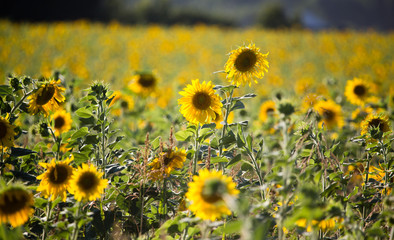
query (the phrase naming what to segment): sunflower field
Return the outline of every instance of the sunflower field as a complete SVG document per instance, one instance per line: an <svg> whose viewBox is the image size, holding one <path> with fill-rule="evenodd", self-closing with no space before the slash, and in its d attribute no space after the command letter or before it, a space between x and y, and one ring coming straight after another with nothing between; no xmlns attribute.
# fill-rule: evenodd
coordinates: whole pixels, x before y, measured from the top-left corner
<svg viewBox="0 0 394 240"><path fill-rule="evenodd" d="M106 25L81 21L70 23L32 24L0 21L0 225L0 239L308 239L394 239L394 162L393 153L394 139L392 126L394 117L394 33L335 31L237 29L198 25L193 27L125 26L115 23Z"/></svg>

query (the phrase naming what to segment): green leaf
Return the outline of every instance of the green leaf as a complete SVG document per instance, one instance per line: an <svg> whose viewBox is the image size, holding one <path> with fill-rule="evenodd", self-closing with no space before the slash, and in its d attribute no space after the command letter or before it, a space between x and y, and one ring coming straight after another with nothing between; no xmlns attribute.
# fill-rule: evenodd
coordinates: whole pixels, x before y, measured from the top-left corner
<svg viewBox="0 0 394 240"><path fill-rule="evenodd" d="M237 125L237 147L242 148L244 145L245 147L245 139L243 134L242 125Z"/></svg>
<svg viewBox="0 0 394 240"><path fill-rule="evenodd" d="M193 133L187 130L182 130L180 131L179 131L175 133L175 137L177 141L188 141L193 135Z"/></svg>
<svg viewBox="0 0 394 240"><path fill-rule="evenodd" d="M232 99L236 100L240 100L253 98L257 96L257 95L253 93L249 93L241 97L236 97Z"/></svg>
<svg viewBox="0 0 394 240"><path fill-rule="evenodd" d="M226 164L226 168L230 168L236 164L241 160L241 154L239 154L237 155L229 161L227 165Z"/></svg>
<svg viewBox="0 0 394 240"><path fill-rule="evenodd" d="M237 109L244 109L245 107L245 105L240 101L236 101L234 105L231 107L230 112Z"/></svg>
<svg viewBox="0 0 394 240"><path fill-rule="evenodd" d="M233 131L230 130L227 134L227 135L222 138L221 140L222 140L220 144L223 144L224 147L227 147L236 142L236 138L233 132Z"/></svg>
<svg viewBox="0 0 394 240"><path fill-rule="evenodd" d="M130 211L129 210L129 204L126 199L122 194L118 194L118 196L116 198L116 203L119 208L126 212Z"/></svg>
<svg viewBox="0 0 394 240"><path fill-rule="evenodd" d="M9 95L13 94L12 93L12 88L10 86L6 85L0 85L0 96Z"/></svg>
<svg viewBox="0 0 394 240"><path fill-rule="evenodd" d="M227 163L228 161L229 160L225 157L222 157L219 156L211 158L210 162L213 164L216 163Z"/></svg>
<svg viewBox="0 0 394 240"><path fill-rule="evenodd" d="M88 107L84 108L81 108L79 109L75 112L77 116L81 117L82 118L89 118L93 116L94 116L91 109Z"/></svg>
<svg viewBox="0 0 394 240"><path fill-rule="evenodd" d="M252 152L252 149L253 145L252 147L253 141L253 139L251 135L249 133L246 139L247 145L247 146L250 152Z"/></svg>
<svg viewBox="0 0 394 240"><path fill-rule="evenodd" d="M152 149L155 150L159 147L160 143L160 141L161 137L159 136L157 137L152 141L151 142Z"/></svg>
<svg viewBox="0 0 394 240"><path fill-rule="evenodd" d="M76 131L71 137L72 141L74 139L78 139L83 137L87 135L89 132L88 128L86 127L82 127L82 128Z"/></svg>

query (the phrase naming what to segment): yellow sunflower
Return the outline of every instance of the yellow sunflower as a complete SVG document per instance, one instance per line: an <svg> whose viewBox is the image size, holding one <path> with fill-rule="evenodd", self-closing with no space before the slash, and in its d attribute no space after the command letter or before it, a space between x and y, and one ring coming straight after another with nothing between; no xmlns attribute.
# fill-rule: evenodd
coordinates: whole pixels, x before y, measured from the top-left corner
<svg viewBox="0 0 394 240"><path fill-rule="evenodd" d="M14 130L15 126L9 123L9 117L8 113L5 117L1 117L0 115L0 147L10 147L14 146L14 138L15 134Z"/></svg>
<svg viewBox="0 0 394 240"><path fill-rule="evenodd" d="M391 129L389 120L388 116L383 114L379 114L379 115L371 113L361 122L361 135L366 136L370 141L372 137L372 136L370 132L373 128L379 128L380 132L384 133L389 132L391 132Z"/></svg>
<svg viewBox="0 0 394 240"><path fill-rule="evenodd" d="M179 94L184 96L177 101L181 106L180 111L187 121L194 123L209 123L213 120L217 118L216 116L217 112L221 114L221 109L222 105L220 96L215 93L216 91L213 89L214 85L210 82L206 83L205 80L201 85L198 79L192 81L192 84L187 85Z"/></svg>
<svg viewBox="0 0 394 240"><path fill-rule="evenodd" d="M72 178L70 182L70 192L74 194L74 198L78 201L93 201L100 197L100 196L104 191L108 184L108 179L102 179L103 173L97 170L95 166L90 164L90 165L83 163L82 167L78 167L78 170L74 173Z"/></svg>
<svg viewBox="0 0 394 240"><path fill-rule="evenodd" d="M54 201L57 197L61 197L63 201L66 201L67 195L67 191L70 191L70 181L73 175L74 169L69 165L72 160L73 162L73 155L71 157L59 162L55 162L55 158L49 163L38 163L47 170L36 178L41 180L40 184L37 189L37 191L42 192L47 199L51 195L51 201Z"/></svg>
<svg viewBox="0 0 394 240"><path fill-rule="evenodd" d="M369 100L367 99L371 97L371 91L373 91L373 85L363 79L355 78L352 80L348 80L345 89L345 95L349 102L355 105L359 105L362 106Z"/></svg>
<svg viewBox="0 0 394 240"><path fill-rule="evenodd" d="M384 169L373 166L370 166L368 174L368 178L370 179L374 179L376 181L380 183L385 183L385 174L386 176ZM381 192L388 195L390 194L392 189L390 187L386 189L383 189ZM389 182L393 182L394 180L394 178L392 178L387 181ZM364 173L364 180L366 177L366 173ZM364 181L362 184L364 185Z"/></svg>
<svg viewBox="0 0 394 240"><path fill-rule="evenodd" d="M9 222L13 227L19 226L25 223L34 212L33 208L34 202L33 195L28 191L21 187L17 185L7 187L0 192L0 224Z"/></svg>
<svg viewBox="0 0 394 240"><path fill-rule="evenodd" d="M230 215L231 213L225 200L229 197L236 197L240 191L235 188L236 184L232 181L231 177L224 176L222 173L214 170L210 171L207 169L203 169L199 171L199 175L193 176L193 182L188 183L189 189L185 197L192 202L188 208L198 217L204 220L209 220L214 221L224 215Z"/></svg>
<svg viewBox="0 0 394 240"><path fill-rule="evenodd" d="M148 96L156 91L157 86L158 82L158 78L152 73L146 72L139 72L133 76L128 87L134 92L142 96Z"/></svg>
<svg viewBox="0 0 394 240"><path fill-rule="evenodd" d="M164 171L165 175L169 176L171 172L175 169L177 169L182 168L184 163L186 159L186 151L182 149L175 148L175 152L170 149L166 152L161 153L161 157L163 158L164 164ZM157 180L162 179L166 176L163 176L162 172L161 159L158 157L153 160L149 165L150 166L152 171L150 175L152 179Z"/></svg>
<svg viewBox="0 0 394 240"><path fill-rule="evenodd" d="M266 121L270 116L274 116L274 115L276 111L276 105L274 101L270 100L269 100L265 102L260 106L259 117L259 118L262 122L266 122Z"/></svg>
<svg viewBox="0 0 394 240"><path fill-rule="evenodd" d="M302 108L303 112L308 112L309 109L314 107L314 105L318 102L319 96L317 94L313 93L309 94L307 94L303 99L302 104Z"/></svg>
<svg viewBox="0 0 394 240"><path fill-rule="evenodd" d="M325 125L328 129L332 129L336 126L340 128L344 125L344 121L342 113L341 106L335 103L334 101L330 100L320 100L315 104L314 108L320 116L321 120L319 124L321 126Z"/></svg>
<svg viewBox="0 0 394 240"><path fill-rule="evenodd" d="M54 125L55 135L58 136L62 133L69 131L71 128L72 121L71 116L71 114L62 109L63 110L58 110L53 114L51 118L53 121Z"/></svg>
<svg viewBox="0 0 394 240"><path fill-rule="evenodd" d="M50 111L55 110L59 108L59 103L64 102L66 98L62 94L66 89L57 85L61 83L60 79L59 81L52 80L48 83L42 84L32 95L27 98L30 99L29 106L29 112L34 115L40 112L44 114L44 116L48 116Z"/></svg>
<svg viewBox="0 0 394 240"><path fill-rule="evenodd" d="M259 48L258 48L253 44L249 44L248 46L244 46L237 48L239 49L234 50L229 53L229 58L225 65L225 71L227 74L227 78L232 84L241 85L251 85L252 79L256 84L257 82L256 78L261 79L264 75L264 71L267 72L269 67L269 64L267 60L268 53L264 54L261 53Z"/></svg>

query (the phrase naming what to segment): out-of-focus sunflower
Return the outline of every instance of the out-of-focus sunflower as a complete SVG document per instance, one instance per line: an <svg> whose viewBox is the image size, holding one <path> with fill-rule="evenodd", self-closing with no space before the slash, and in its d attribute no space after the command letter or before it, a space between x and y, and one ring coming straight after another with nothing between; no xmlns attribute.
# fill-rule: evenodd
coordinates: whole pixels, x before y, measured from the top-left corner
<svg viewBox="0 0 394 240"><path fill-rule="evenodd" d="M227 198L236 197L239 192L236 188L236 184L232 181L231 177L227 177L220 172L214 170L210 171L207 169L203 169L199 171L199 175L193 176L193 182L188 183L189 189L186 195L187 199L192 202L188 208L198 217L204 220L209 220L213 221L225 215L230 215L231 212L226 201Z"/></svg>
<svg viewBox="0 0 394 240"><path fill-rule="evenodd" d="M10 147L14 146L14 140L15 132L14 130L15 126L9 123L9 117L8 113L5 117L1 117L0 115L0 147Z"/></svg>
<svg viewBox="0 0 394 240"><path fill-rule="evenodd" d="M121 115L122 111L129 111L133 109L134 107L134 101L132 97L130 95L124 94L121 92L117 90L110 96L110 98L114 97L113 98L109 106L114 108L111 109L111 111L114 115L119 116Z"/></svg>
<svg viewBox="0 0 394 240"><path fill-rule="evenodd" d="M170 149L166 152L161 153L161 156L154 159L149 165L151 168L151 175L150 173L151 178L155 180L159 180L164 178L162 170L161 157L164 164L164 175L169 176L173 170L182 168L184 163L186 159L186 151L182 149L175 148L174 152Z"/></svg>
<svg viewBox="0 0 394 240"><path fill-rule="evenodd" d="M316 103L314 107L314 108L320 116L321 120L319 124L321 126L324 124L329 129L334 129L332 128L337 127L341 128L344 124L344 121L342 113L341 106L337 104L332 100L328 99L330 100L321 100Z"/></svg>
<svg viewBox="0 0 394 240"><path fill-rule="evenodd" d="M259 116L259 118L262 122L266 122L267 120L270 116L274 116L276 111L276 105L274 101L270 100L266 101L260 106Z"/></svg>
<svg viewBox="0 0 394 240"><path fill-rule="evenodd" d="M73 160L73 156L62 161L56 162L54 158L50 163L38 163L47 170L36 178L41 180L40 184L37 189L37 191L42 192L47 199L50 195L53 202L59 195L63 201L66 201L67 195L67 191L70 191L70 181L72 177L74 169L69 165Z"/></svg>
<svg viewBox="0 0 394 240"><path fill-rule="evenodd" d="M371 91L373 91L373 84L370 83L362 79L356 78L352 79L354 80L348 80L346 86L345 91L345 95L349 102L355 105L359 105L361 106L365 105L365 104L371 96Z"/></svg>
<svg viewBox="0 0 394 240"><path fill-rule="evenodd" d="M224 125L222 123L224 120L224 114L219 114L215 112L216 116L216 117L217 118L213 119L213 123L214 121L216 125L216 129L220 129L223 128ZM233 122L234 118L234 112L230 112L228 116L227 123L230 124Z"/></svg>
<svg viewBox="0 0 394 240"><path fill-rule="evenodd" d="M93 201L100 197L100 196L104 191L108 184L108 179L102 179L103 173L97 170L95 166L91 164L90 165L83 163L82 167L78 167L78 168L74 173L72 178L70 182L70 193L74 194L74 198L78 201Z"/></svg>
<svg viewBox="0 0 394 240"><path fill-rule="evenodd" d="M302 105L301 107L303 112L307 112L308 110L312 108L312 110L314 106L318 101L320 96L314 93L310 93L305 96L302 101Z"/></svg>
<svg viewBox="0 0 394 240"><path fill-rule="evenodd" d="M384 114L376 114L370 113L361 123L361 135L366 136L367 139L371 140L373 139L373 135L371 135L371 130L374 128L378 128L381 133L391 132L390 124L388 116Z"/></svg>
<svg viewBox="0 0 394 240"><path fill-rule="evenodd" d="M19 226L25 223L34 212L33 208L34 202L33 195L22 187L17 185L13 185L6 187L0 191L0 224L9 222L13 227Z"/></svg>
<svg viewBox="0 0 394 240"><path fill-rule="evenodd" d="M53 111L59 108L59 103L64 102L66 98L62 94L65 90L65 88L58 86L61 82L60 80L54 81L56 80L52 80L48 83L44 83L31 95L27 98L30 100L29 105L29 112L34 115L40 112L44 114L44 116L49 116L49 111Z"/></svg>
<svg viewBox="0 0 394 240"><path fill-rule="evenodd" d="M72 115L63 109L61 110L57 110L51 117L51 118L53 121L55 133L56 136L58 136L62 133L69 131L71 128L72 121L71 116Z"/></svg>
<svg viewBox="0 0 394 240"><path fill-rule="evenodd" d="M209 123L216 118L217 113L221 114L221 109L222 105L220 96L215 93L217 92L213 89L214 85L210 82L206 83L205 80L201 85L198 79L192 81L192 84L188 84L179 94L183 96L182 98L178 99L178 102L181 106L180 111L187 121L194 123Z"/></svg>
<svg viewBox="0 0 394 240"><path fill-rule="evenodd" d="M129 89L130 89L137 94L145 97L155 93L158 84L158 80L157 76L152 73L148 72L137 72L132 78L129 85L128 84Z"/></svg>
<svg viewBox="0 0 394 240"><path fill-rule="evenodd" d="M251 86L252 81L257 82L256 78L260 79L264 77L264 72L268 72L269 64L267 60L268 53L264 54L261 53L259 48L255 47L255 44L250 44L247 46L242 46L237 49L230 52L229 54L229 58L225 65L225 71L227 74L227 79L233 84L238 85L247 85Z"/></svg>
<svg viewBox="0 0 394 240"><path fill-rule="evenodd" d="M383 169L380 167L370 166L368 174L368 178L371 179L373 179L378 182L384 184L385 182L385 177L386 175L384 169ZM392 189L393 188L388 187L386 190L386 188L381 191L383 195L384 194L390 195ZM392 176L391 179L388 179L388 182L393 182L394 180L394 179ZM366 173L367 175L366 171L363 176L364 178L365 180L366 178ZM364 182L363 183L364 185Z"/></svg>

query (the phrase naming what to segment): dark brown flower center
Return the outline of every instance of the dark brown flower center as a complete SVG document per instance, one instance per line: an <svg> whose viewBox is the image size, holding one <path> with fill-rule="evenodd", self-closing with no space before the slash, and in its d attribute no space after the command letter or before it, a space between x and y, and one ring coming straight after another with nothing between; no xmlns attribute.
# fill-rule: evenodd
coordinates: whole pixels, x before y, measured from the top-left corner
<svg viewBox="0 0 394 240"><path fill-rule="evenodd" d="M328 121L333 121L335 117L335 112L332 111L327 109L324 109L323 116L324 119Z"/></svg>
<svg viewBox="0 0 394 240"><path fill-rule="evenodd" d="M206 110L210 107L211 103L211 98L207 93L203 92L198 92L193 96L192 101L194 107L200 110Z"/></svg>
<svg viewBox="0 0 394 240"><path fill-rule="evenodd" d="M56 163L55 167L50 170L49 175L49 181L52 183L57 184L61 184L65 182L69 177L69 173L67 167L63 165L57 164Z"/></svg>
<svg viewBox="0 0 394 240"><path fill-rule="evenodd" d="M255 65L257 61L257 57L255 53L252 50L248 49L246 50L245 50L240 54L239 54L234 63L237 70L241 72L246 72L252 69Z"/></svg>
<svg viewBox="0 0 394 240"><path fill-rule="evenodd" d="M29 197L27 193L21 190L8 190L3 193L0 197L0 213L5 213L3 214L8 215L16 213L24 208L25 208L28 203Z"/></svg>
<svg viewBox="0 0 394 240"><path fill-rule="evenodd" d="M266 111L267 114L272 114L274 111L274 109L272 108L268 108Z"/></svg>
<svg viewBox="0 0 394 240"><path fill-rule="evenodd" d="M0 120L0 139L3 139L7 134L7 129L8 131L7 127L6 122L5 124L4 120Z"/></svg>
<svg viewBox="0 0 394 240"><path fill-rule="evenodd" d="M223 194L227 193L227 188L225 184L219 179L210 179L206 180L202 189L201 196L204 200L205 201L209 203L214 203L223 199Z"/></svg>
<svg viewBox="0 0 394 240"><path fill-rule="evenodd" d="M356 85L353 90L354 94L356 94L356 95L361 97L365 95L367 91L366 87L363 85Z"/></svg>
<svg viewBox="0 0 394 240"><path fill-rule="evenodd" d="M383 121L380 119L375 118L373 119L369 122L369 128L380 128L378 129L382 132L385 132L384 121Z"/></svg>
<svg viewBox="0 0 394 240"><path fill-rule="evenodd" d="M57 130L58 129L62 128L65 124L65 119L61 116L59 116L55 118L54 122L54 126Z"/></svg>
<svg viewBox="0 0 394 240"><path fill-rule="evenodd" d="M50 101L53 97L55 93L55 87L51 85L46 85L43 89L40 95L37 96L36 103L38 105L44 105Z"/></svg>
<svg viewBox="0 0 394 240"><path fill-rule="evenodd" d="M90 172L85 172L80 176L78 181L77 184L79 187L81 189L86 192L88 192L97 187L98 183L98 179L96 175L94 173Z"/></svg>
<svg viewBox="0 0 394 240"><path fill-rule="evenodd" d="M138 79L138 84L145 88L149 88L154 86L156 81L156 80L153 75L149 74L141 74L139 80Z"/></svg>

